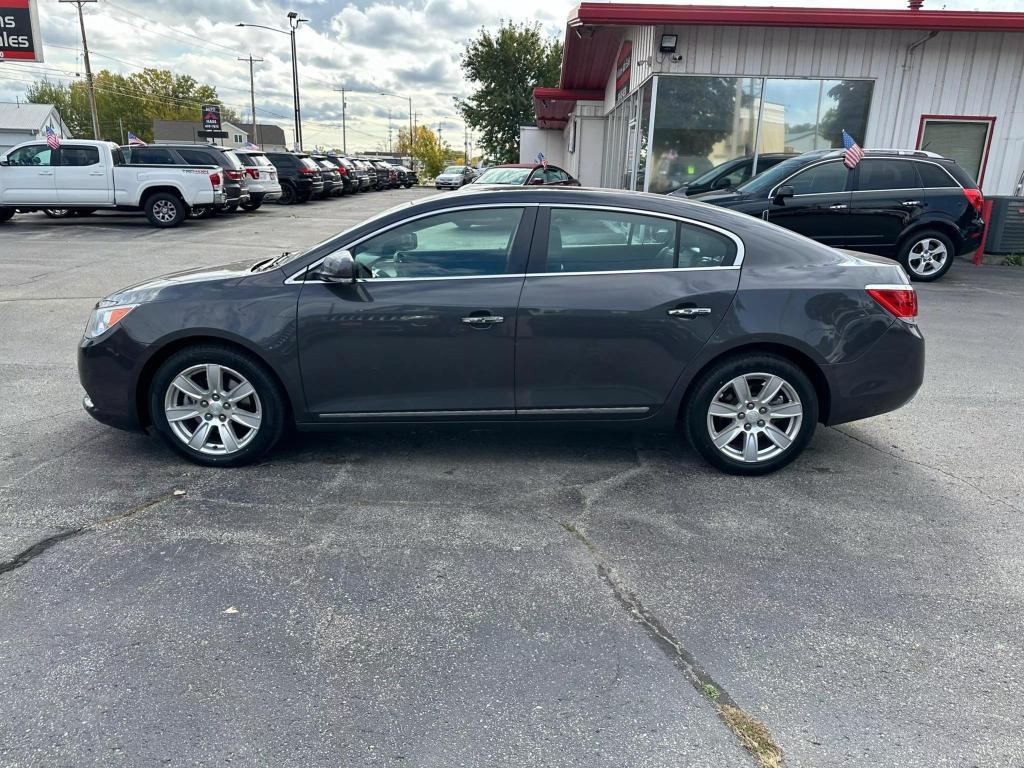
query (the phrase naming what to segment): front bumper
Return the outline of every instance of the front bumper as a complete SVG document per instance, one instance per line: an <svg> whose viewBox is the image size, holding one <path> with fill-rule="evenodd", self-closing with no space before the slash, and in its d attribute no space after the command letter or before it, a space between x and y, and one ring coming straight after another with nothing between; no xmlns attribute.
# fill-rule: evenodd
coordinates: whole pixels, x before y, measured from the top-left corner
<svg viewBox="0 0 1024 768"><path fill-rule="evenodd" d="M915 396L923 382L925 361L925 341L917 326L896 320L884 334L862 355L853 362L824 366L823 371L829 384L830 394L830 408L824 423L834 425L866 418L895 410L903 406Z"/></svg>
<svg viewBox="0 0 1024 768"><path fill-rule="evenodd" d="M119 329L115 328L98 339L82 339L77 349L77 362L80 382L86 394L83 400L83 407L87 413L101 423L123 430L142 431L143 427L140 422L136 395L137 373L135 365L145 351L145 347L133 341Z"/></svg>

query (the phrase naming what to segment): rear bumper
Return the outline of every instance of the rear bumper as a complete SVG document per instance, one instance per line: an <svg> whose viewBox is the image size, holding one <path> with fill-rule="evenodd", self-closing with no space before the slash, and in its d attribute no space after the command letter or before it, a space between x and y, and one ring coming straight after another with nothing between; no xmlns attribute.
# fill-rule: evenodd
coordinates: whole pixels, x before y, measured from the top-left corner
<svg viewBox="0 0 1024 768"><path fill-rule="evenodd" d="M897 320L868 351L852 362L826 366L822 368L830 387L830 403L829 412L824 420L829 426L870 417L895 410L906 404L915 396L923 381L925 360L925 341L917 326Z"/></svg>

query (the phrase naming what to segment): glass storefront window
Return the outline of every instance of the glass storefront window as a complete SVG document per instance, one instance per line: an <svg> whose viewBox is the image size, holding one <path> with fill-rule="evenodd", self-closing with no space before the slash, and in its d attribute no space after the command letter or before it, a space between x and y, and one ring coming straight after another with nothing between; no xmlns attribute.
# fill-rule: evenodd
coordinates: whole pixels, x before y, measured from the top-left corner
<svg viewBox="0 0 1024 768"><path fill-rule="evenodd" d="M860 145L864 143L873 84L870 80L805 80L768 78L764 90L764 107L760 134L759 151L763 153L799 153L821 149L842 147L842 132L844 128Z"/></svg>
<svg viewBox="0 0 1024 768"><path fill-rule="evenodd" d="M666 193L692 181L713 167L733 158L753 154L762 79L757 78L700 77L689 76L660 76L658 82L648 184L648 191Z"/></svg>

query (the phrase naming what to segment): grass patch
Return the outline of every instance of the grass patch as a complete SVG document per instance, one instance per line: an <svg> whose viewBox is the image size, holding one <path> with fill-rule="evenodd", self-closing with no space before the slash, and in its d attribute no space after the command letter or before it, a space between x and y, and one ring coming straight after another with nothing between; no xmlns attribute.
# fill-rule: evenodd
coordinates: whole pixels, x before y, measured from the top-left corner
<svg viewBox="0 0 1024 768"><path fill-rule="evenodd" d="M705 696L711 700L716 701L720 697L720 693L716 687L709 683L703 685L702 691Z"/></svg>
<svg viewBox="0 0 1024 768"><path fill-rule="evenodd" d="M784 768L782 749L774 741L766 726L755 719L741 709L727 705L722 705L717 708L723 720L757 762L760 768Z"/></svg>
<svg viewBox="0 0 1024 768"><path fill-rule="evenodd" d="M1004 258L1003 265L1008 266L1024 266L1024 254L1012 254Z"/></svg>

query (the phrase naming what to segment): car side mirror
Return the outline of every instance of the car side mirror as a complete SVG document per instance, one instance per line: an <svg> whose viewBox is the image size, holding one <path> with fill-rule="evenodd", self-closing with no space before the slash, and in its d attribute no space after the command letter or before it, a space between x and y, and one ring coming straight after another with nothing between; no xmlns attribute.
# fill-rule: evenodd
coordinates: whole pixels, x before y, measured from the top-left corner
<svg viewBox="0 0 1024 768"><path fill-rule="evenodd" d="M356 272L355 260L351 252L347 248L330 254L324 259L313 274L322 281L336 283L355 282Z"/></svg>
<svg viewBox="0 0 1024 768"><path fill-rule="evenodd" d="M529 185L544 185L544 180L540 177L535 177L529 181Z"/></svg>
<svg viewBox="0 0 1024 768"><path fill-rule="evenodd" d="M785 199L794 197L794 190L792 186L788 185L783 185L777 189L774 200L777 203L784 203Z"/></svg>

